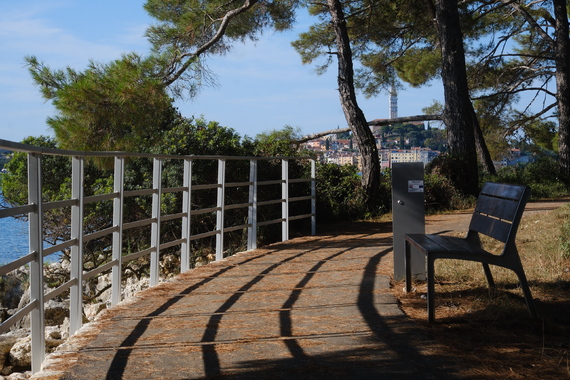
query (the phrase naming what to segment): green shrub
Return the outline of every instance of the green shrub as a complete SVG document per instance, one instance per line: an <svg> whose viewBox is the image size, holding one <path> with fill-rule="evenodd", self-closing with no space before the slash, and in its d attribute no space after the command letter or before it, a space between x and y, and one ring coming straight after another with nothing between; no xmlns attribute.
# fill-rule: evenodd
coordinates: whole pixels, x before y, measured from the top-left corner
<svg viewBox="0 0 570 380"><path fill-rule="evenodd" d="M318 164L316 173L317 179L316 191L317 201L317 217L320 222L335 222L362 219L366 214L366 209L364 201L365 197L360 177L357 172L357 168L352 165L341 166L336 164Z"/></svg>
<svg viewBox="0 0 570 380"><path fill-rule="evenodd" d="M377 196L376 203L375 201L376 208L371 216L371 217L378 216L391 212L392 208L391 201L392 203L392 195L391 172L388 170L384 170L382 173L379 191L378 190Z"/></svg>
<svg viewBox="0 0 570 380"><path fill-rule="evenodd" d="M557 198L568 194L569 188L559 176L559 165L558 161L554 156L544 156L539 156L533 161L527 164L523 165L510 166L500 169L495 176L485 176L483 180L504 183L526 185L531 188L531 200L542 199Z"/></svg>
<svg viewBox="0 0 570 380"><path fill-rule="evenodd" d="M425 210L427 214L433 214L438 212L470 208L474 203L475 197L462 195L453 185L450 179L437 172L432 173L426 173L424 181L425 196Z"/></svg>
<svg viewBox="0 0 570 380"><path fill-rule="evenodd" d="M479 173L475 172L469 171L469 164L465 157L460 155L454 155L442 154L437 157L426 166L426 173L431 174L437 174L446 179L453 188L457 189L458 192L468 197L470 195L475 195L479 192L477 188L478 184Z"/></svg>

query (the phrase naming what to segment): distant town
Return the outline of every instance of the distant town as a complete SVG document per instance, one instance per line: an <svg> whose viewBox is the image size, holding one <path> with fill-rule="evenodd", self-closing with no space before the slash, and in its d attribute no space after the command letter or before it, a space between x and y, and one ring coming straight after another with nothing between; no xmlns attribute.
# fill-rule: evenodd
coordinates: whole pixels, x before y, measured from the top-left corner
<svg viewBox="0 0 570 380"><path fill-rule="evenodd" d="M426 165L439 155L447 150L447 137L444 129L437 127L432 127L429 122L420 121L401 124L377 126L371 126L372 132L375 138L382 169L391 168L393 163L404 162L422 162ZM302 148L317 154L321 162L342 165L355 165L361 170L362 160L357 145L353 140L351 132L343 132L312 140L302 144ZM510 154L495 162L495 167L499 169L505 166L520 163L528 163L531 157L523 154L517 149L511 149ZM389 99L389 107L390 119L398 119L398 106L396 89L392 88ZM369 123L373 125L387 119L376 119Z"/></svg>
<svg viewBox="0 0 570 380"><path fill-rule="evenodd" d="M424 129L423 123L415 123L397 127L401 130L422 128L424 135L431 136L417 140L421 133L411 134L412 138L407 134L403 134L387 139L380 126L372 132L375 137L382 169L391 168L393 163L402 162L423 162L425 166L446 149L445 131L440 129ZM316 153L321 163L332 163L340 165L356 165L361 171L361 155L349 132L338 134L334 134L324 138L315 139L301 145L304 149ZM495 167L499 169L506 166L511 165L528 163L531 157L521 153L520 149L511 149L509 154L499 161L495 161ZM390 128L383 127L385 132ZM434 145L440 149L433 149Z"/></svg>
<svg viewBox="0 0 570 380"><path fill-rule="evenodd" d="M385 127L378 127L373 133L375 137L382 168L390 168L394 162L421 162L427 164L440 154L442 150L435 150L429 147L423 145L419 146L410 146L414 142L412 138L407 138L403 135L389 136L393 138L388 138L385 132L389 129ZM318 155L320 162L327 163L332 163L340 165L354 165L361 169L361 156L358 148L352 139L352 135L349 133L334 134L324 138L315 139L303 144L302 147L309 151L314 152ZM415 123L409 125L417 131L419 128L424 129L423 123ZM437 130L439 133L444 131Z"/></svg>

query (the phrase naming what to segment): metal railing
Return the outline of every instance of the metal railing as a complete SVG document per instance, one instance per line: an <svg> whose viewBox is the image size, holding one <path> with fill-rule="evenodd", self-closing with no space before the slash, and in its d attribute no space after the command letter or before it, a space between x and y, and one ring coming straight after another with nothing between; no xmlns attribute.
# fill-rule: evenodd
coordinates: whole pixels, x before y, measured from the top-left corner
<svg viewBox="0 0 570 380"><path fill-rule="evenodd" d="M292 220L311 218L311 233L315 235L316 183L314 159L306 157L292 158L227 157L215 156L177 156L129 153L125 152L79 152L35 147L0 139L0 149L26 153L28 169L28 204L9 208L0 209L0 218L27 215L29 224L29 254L0 267L0 277L25 265L29 266L30 302L0 325L0 334L5 332L30 313L32 356L32 373L38 372L45 357L45 335L44 303L69 290L69 302L70 336L82 326L83 294L83 282L103 273L111 273L112 286L110 303L114 305L121 301L123 271L123 264L142 257L150 257L150 287L159 284L161 250L180 246L180 272L191 270L191 241L215 236L215 261L224 258L224 234L233 231L247 231L247 250L257 249L257 229L263 225L281 224L282 241L289 240L289 225ZM65 200L50 202L42 201L42 158L49 155L71 157L71 198ZM113 191L109 193L84 196L85 159L110 158L114 159ZM45 248L43 242L42 219L46 211L71 207L69 227L70 239ZM153 161L152 188L125 191L125 160L131 157L147 158ZM45 257L64 250L70 253L69 280L45 293L43 266ZM100 266L86 271L83 266L83 249L86 242L112 236L112 259ZM96 231L84 232L84 211L87 204L104 201L112 202L112 226ZM152 214L150 218L123 222L125 198L145 196L152 198ZM126 252L123 248L123 235L126 230L150 225L150 246L138 252ZM194 184L192 178L192 165L201 160L217 160L217 183ZM167 160L183 160L183 182L181 187L163 188L163 164ZM249 161L249 179L242 182L226 182L226 163L235 160ZM281 178L262 181L258 181L258 163L265 160L281 160ZM217 191L217 203L215 207L192 209L192 195L194 191L207 190ZM216 225L214 230L191 235L191 217L203 214L215 215ZM162 194L176 193L182 196L182 208L175 213L167 215L162 214L161 204ZM310 162L310 178L289 178L289 164L290 160L302 160ZM181 220L181 234L171 241L161 241L161 224L173 220ZM247 203L232 204L226 202L226 190L232 188L248 188L249 199ZM247 208L247 222L241 225L225 226L226 211ZM258 209L265 206L282 204L280 218L258 221ZM281 186L281 198L258 201L258 189L263 186ZM306 183L309 194L291 198L289 192L291 184ZM305 214L289 215L291 203L302 201L310 203Z"/></svg>

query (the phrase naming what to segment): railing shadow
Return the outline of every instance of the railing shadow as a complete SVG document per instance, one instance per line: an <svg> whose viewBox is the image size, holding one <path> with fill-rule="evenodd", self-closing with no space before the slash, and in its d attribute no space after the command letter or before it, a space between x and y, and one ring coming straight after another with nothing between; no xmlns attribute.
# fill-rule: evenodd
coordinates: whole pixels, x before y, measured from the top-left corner
<svg viewBox="0 0 570 380"><path fill-rule="evenodd" d="M381 259L392 252L392 247L380 251L370 258L362 274L357 303L358 309L374 336L369 340L380 345L388 344L380 349L390 353L384 359L368 360L372 356L381 356L376 349L363 348L355 350L331 352L326 354L309 356L298 341L293 336L293 322L291 316L291 310L303 291L317 272L327 261L349 252L354 246L347 242L347 248L331 255L315 264L296 285L280 311L280 322L281 336L290 353L293 358L270 361L252 361L243 363L243 368L251 368L252 370L233 375L223 376L228 379L247 379L268 376L281 379L344 379L389 378L399 379L424 377L428 378L449 379L460 378L453 374L458 363L447 357L424 356L420 345L428 339L419 328L405 326L404 317L383 317L377 309L375 302L375 287L378 267ZM391 239L376 240L377 246L384 246L391 243Z"/></svg>
<svg viewBox="0 0 570 380"><path fill-rule="evenodd" d="M382 258L392 252L391 247L378 252L370 258L362 274L357 303L358 309L373 335L368 343L377 344L375 348L363 347L358 349L341 351L331 351L325 354L308 355L298 340L292 336L293 324L290 310L311 279L324 263L350 251L350 248L336 253L315 264L296 285L280 312L280 320L281 336L292 357L278 360L244 361L240 373L221 376L225 379L247 379L258 378L287 379L367 379L375 378L392 379L415 379L420 378L457 379L462 377L454 373L462 366L454 358L442 356L426 355L422 349L422 345L430 344L427 337L419 327L413 327L405 317L384 317L378 311L375 302L377 268ZM324 334L315 337L331 337ZM345 338L351 338L348 333Z"/></svg>
<svg viewBox="0 0 570 380"><path fill-rule="evenodd" d="M246 260L234 266L227 266L219 270L213 274L205 278L201 281L183 290L183 291L169 299L155 310L143 317L127 337L123 341L120 346L129 348L119 348L112 361L109 367L106 378L109 380L114 379L121 379L126 368L129 357L133 350L132 348L147 330L153 317L159 316L179 301L185 296L188 295L227 272L233 269L238 265L243 265L262 257L258 256Z"/></svg>
<svg viewBox="0 0 570 380"><path fill-rule="evenodd" d="M206 376L217 376L221 374L220 362L214 344L224 313L228 312L231 307L236 304L241 297L256 284L265 278L265 275L269 274L278 267L306 254L311 251L306 251L286 258L270 266L261 272L240 288L229 297L215 312L209 319L206 330L202 337L201 342L206 343L213 343L202 346L204 365Z"/></svg>
<svg viewBox="0 0 570 380"><path fill-rule="evenodd" d="M119 346L125 348L119 348L112 361L109 367L106 378L109 380L122 378L134 346L147 330L152 319L166 312L169 308L188 295L227 272L241 265L247 264L264 256L256 256L241 262L233 266L227 266L221 269L199 282L185 289L178 294L169 299L152 312L143 317L127 337L123 341ZM239 299L249 289L264 278L264 276L279 266L284 264L292 260L309 252L309 251L293 256L289 257L268 267L237 291L213 313L209 320L201 341L202 343L214 342L218 331L219 325L223 317L223 313L227 312ZM219 359L218 359L214 344L204 344L202 349L206 372L209 376L220 372Z"/></svg>
<svg viewBox="0 0 570 380"><path fill-rule="evenodd" d="M343 241L325 242L326 238L314 239L299 251L294 251L288 256L278 261L269 263L260 272L246 275L252 277L225 298L215 311L211 312L202 336L196 344L200 345L205 378L243 379L260 378L283 379L350 379L387 378L408 379L420 377L457 380L460 366L451 356L428 354L432 343L423 332L402 314L387 313L378 309L383 304L378 304L379 263L392 252L391 238L377 238L375 233L355 233ZM245 294L251 293L253 287L263 281L270 274L276 274L276 269L312 253L325 246L334 248L330 254L316 261L293 283L287 285L290 291L279 308L270 310L278 314L279 335L263 338L278 344L283 344L289 354L287 358L249 360L245 358L238 363L239 368L228 370L221 364L225 360L217 346L228 342L216 342L224 318ZM372 249L363 269L359 272L361 276L358 287L356 300L341 304L329 304L328 308L354 306L358 311L353 318L363 320L368 328L364 331L322 331L302 336L294 335L295 321L291 312L308 306L296 305L317 275L327 276L327 264L344 256L349 261L355 247ZM119 379L123 377L135 345L147 330L152 319L162 314L184 297L234 269L268 255L259 255L222 268L168 300L141 319L137 325L123 341L116 353L107 372L107 379ZM316 354L312 351L307 351L312 340L327 340L360 339L364 343L357 348L346 350L325 349ZM277 253L289 243L272 246L269 255ZM308 307L315 307L323 312L322 304ZM397 307L393 303L388 307Z"/></svg>

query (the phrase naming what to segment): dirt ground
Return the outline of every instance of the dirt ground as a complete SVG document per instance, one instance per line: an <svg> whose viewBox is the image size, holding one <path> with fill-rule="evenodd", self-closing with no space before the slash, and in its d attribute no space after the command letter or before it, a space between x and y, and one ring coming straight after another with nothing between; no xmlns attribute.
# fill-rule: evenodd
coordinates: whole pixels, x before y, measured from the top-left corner
<svg viewBox="0 0 570 380"><path fill-rule="evenodd" d="M557 379L570 378L570 280L554 284L536 284L531 288L540 317L538 321L531 320L523 299L515 289L500 289L491 295L485 283L473 284L436 281L436 324L427 323L425 292L425 283L416 283L416 292L405 294L403 281L394 283L392 289L405 313L423 327L436 342L448 353L452 353L465 362L468 378L487 379ZM433 233L433 228L450 231L466 227L470 217L469 211L447 215L431 216L426 218L426 232ZM561 202L549 202L533 203L525 214L549 211L569 201L565 200ZM570 261L565 271L570 272Z"/></svg>

